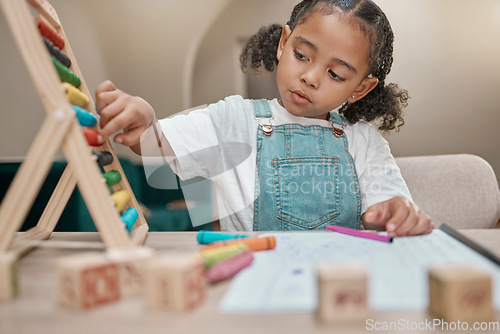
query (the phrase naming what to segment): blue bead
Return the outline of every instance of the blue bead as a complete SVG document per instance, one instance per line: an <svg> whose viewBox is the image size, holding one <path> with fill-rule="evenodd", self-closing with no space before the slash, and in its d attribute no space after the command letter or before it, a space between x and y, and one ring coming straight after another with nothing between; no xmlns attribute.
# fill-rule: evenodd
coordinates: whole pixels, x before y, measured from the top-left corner
<svg viewBox="0 0 500 334"><path fill-rule="evenodd" d="M97 123L97 119L96 116L89 112L77 106L72 106L73 110L76 112L76 116L81 126L92 128L90 127L95 127Z"/></svg>
<svg viewBox="0 0 500 334"><path fill-rule="evenodd" d="M126 225L126 228L128 232L132 232L131 231L139 215L138 212L135 208L129 208L122 214L121 218L122 222Z"/></svg>

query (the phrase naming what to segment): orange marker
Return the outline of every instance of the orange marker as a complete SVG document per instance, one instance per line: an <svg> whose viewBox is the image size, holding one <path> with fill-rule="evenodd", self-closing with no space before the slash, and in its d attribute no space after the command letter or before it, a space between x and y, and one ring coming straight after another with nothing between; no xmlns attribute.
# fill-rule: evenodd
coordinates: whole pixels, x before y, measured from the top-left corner
<svg viewBox="0 0 500 334"><path fill-rule="evenodd" d="M276 245L276 240L274 236L267 237L263 237L245 238L233 240L221 241L212 243L200 249L202 250L211 249L223 246L227 246L237 244L243 244L247 246L250 250L255 251L274 249Z"/></svg>

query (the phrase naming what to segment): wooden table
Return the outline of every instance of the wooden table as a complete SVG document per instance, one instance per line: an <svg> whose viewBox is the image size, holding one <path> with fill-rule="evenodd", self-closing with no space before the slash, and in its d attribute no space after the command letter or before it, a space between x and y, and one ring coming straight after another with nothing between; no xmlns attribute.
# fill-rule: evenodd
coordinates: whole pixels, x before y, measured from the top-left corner
<svg viewBox="0 0 500 334"><path fill-rule="evenodd" d="M346 325L324 325L317 322L312 314L237 315L222 314L217 311L219 302L229 286L230 280L208 287L205 302L193 311L185 313L149 310L143 298L123 299L116 303L106 305L87 311L71 309L59 305L57 298L57 284L55 266L57 259L62 256L90 250L80 249L38 248L20 259L19 268L20 295L12 302L0 304L0 334L17 333L62 333L66 334L85 333L135 333L173 333L177 334L188 333L229 333L233 334L248 333L346 333L374 333L383 331L367 330L365 323ZM191 253L201 248L196 241L196 232L150 232L146 244L161 253ZM375 312L371 317L375 322L396 322L400 321L419 322L432 321L432 317L425 312ZM500 256L500 230L462 230L464 234ZM98 233L53 233L50 240L85 241L100 242ZM496 320L500 322L500 310L496 311ZM417 333L418 331L400 331L404 333ZM489 331L479 331L484 334Z"/></svg>

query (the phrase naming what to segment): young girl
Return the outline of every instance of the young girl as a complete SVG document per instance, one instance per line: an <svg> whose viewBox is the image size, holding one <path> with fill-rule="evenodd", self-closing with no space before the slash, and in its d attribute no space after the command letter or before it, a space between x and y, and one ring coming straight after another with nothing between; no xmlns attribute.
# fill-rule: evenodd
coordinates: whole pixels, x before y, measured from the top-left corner
<svg viewBox="0 0 500 334"><path fill-rule="evenodd" d="M393 32L386 17L379 7L369 0L314 0L301 2L294 7L290 20L284 27L277 25L261 28L244 47L241 57L242 68L275 70L280 99L269 100L246 100L239 96L232 96L200 110L157 122L151 106L141 98L131 96L117 89L107 80L96 89L97 107L101 115L102 141L122 128L126 131L115 136L113 141L127 145L139 154L152 146L147 138L154 132L163 134L160 147L171 157L169 164L182 180L199 176L211 179L215 183L222 230L324 230L324 225L340 225L349 227L385 229L391 237L431 233L433 225L428 216L413 203L386 141L369 122L380 120L378 130L393 130L403 124L402 110L408 99L407 93L393 84L384 83L393 61Z"/></svg>

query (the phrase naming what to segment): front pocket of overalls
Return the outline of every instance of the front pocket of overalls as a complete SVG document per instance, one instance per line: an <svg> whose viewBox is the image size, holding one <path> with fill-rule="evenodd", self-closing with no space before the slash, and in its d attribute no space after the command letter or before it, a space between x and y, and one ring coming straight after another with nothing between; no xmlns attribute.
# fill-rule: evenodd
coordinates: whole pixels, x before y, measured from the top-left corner
<svg viewBox="0 0 500 334"><path fill-rule="evenodd" d="M339 157L302 157L297 158L273 159L272 163L274 174L273 180L277 217L290 223L298 225L305 228L314 228L332 219L340 213L339 166Z"/></svg>

